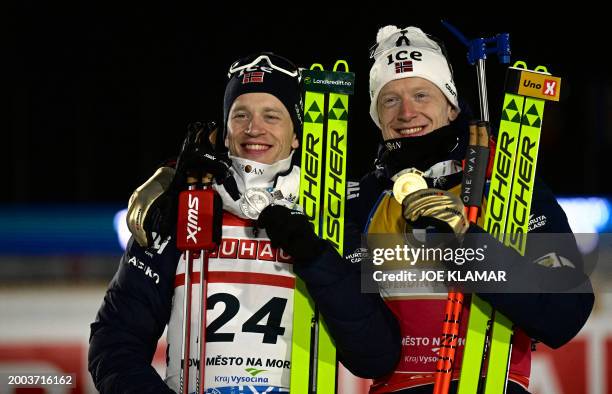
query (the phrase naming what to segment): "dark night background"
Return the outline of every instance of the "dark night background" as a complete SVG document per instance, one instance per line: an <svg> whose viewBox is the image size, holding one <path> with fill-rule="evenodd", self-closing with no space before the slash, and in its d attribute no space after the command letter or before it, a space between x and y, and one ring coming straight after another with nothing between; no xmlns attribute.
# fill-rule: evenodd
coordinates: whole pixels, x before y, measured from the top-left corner
<svg viewBox="0 0 612 394"><path fill-rule="evenodd" d="M594 15L555 17L534 11L532 18L491 15L480 18L436 10L414 12L407 2L385 5L384 9L344 10L305 8L300 12L288 7L262 8L259 2L222 11L173 5L114 6L85 2L81 5L41 4L25 1L9 9L3 61L0 153L9 168L4 170L0 203L41 203L124 202L164 159L176 154L190 120L218 119L227 69L234 59L256 51L267 50L282 54L303 67L318 61L330 68L336 58L346 59L357 77L349 127L349 177L356 179L371 166L379 134L368 113L368 92L369 51L379 27L389 24L415 25L445 41L453 67L459 95L477 111L475 70L465 61L466 48L438 23L444 17L471 38L505 32L511 33L512 60L526 59L529 66L546 65L553 74L562 77L562 103L547 106L537 171L558 194L571 195L611 194L612 186L606 179L612 150L611 77L599 46L610 38ZM504 73L496 58L490 56L487 64L490 110L494 126L499 122Z"/></svg>

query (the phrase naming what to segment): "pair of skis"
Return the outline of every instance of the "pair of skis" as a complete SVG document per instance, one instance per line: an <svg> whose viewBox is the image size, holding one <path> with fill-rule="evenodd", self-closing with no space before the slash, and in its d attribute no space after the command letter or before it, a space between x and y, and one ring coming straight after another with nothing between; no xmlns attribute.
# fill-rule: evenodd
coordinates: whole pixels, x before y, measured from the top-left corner
<svg viewBox="0 0 612 394"><path fill-rule="evenodd" d="M505 93L484 221L484 229L507 246L524 255L527 235L545 100L559 101L560 79L550 75L544 67L538 66L534 71L528 70L525 62L518 62L508 70ZM485 375L484 394L500 394L505 392L508 378L513 328L512 322L499 311L494 311L489 304L476 295L472 295L464 352L459 381L458 394L474 394L478 392L481 376ZM443 337L448 348L446 352L454 355L457 331ZM438 379L443 382L449 382L452 368L438 368ZM448 384L436 384L435 393L445 393L448 389ZM449 316L458 325L458 314ZM487 357L487 370L483 372L483 361ZM479 139L477 146L484 146ZM448 325L448 314L444 325ZM469 149L478 149L472 145ZM452 300L456 301L456 294ZM476 218L470 215L471 220Z"/></svg>
<svg viewBox="0 0 612 394"><path fill-rule="evenodd" d="M354 81L354 74L349 72L347 62L341 60L336 62L332 72L323 70L321 64L314 64L310 70L303 70L304 98L304 126L301 144L300 204L313 226L316 233L322 238L331 242L341 256L343 252L344 230L344 216L346 188L347 134L348 127L349 95L353 95ZM290 393L295 394L335 394L337 385L337 364L335 347L325 324L320 318L316 307L308 295L304 282L296 277L296 288L294 294L294 309ZM339 66L344 66L344 72L339 71Z"/></svg>
<svg viewBox="0 0 612 394"><path fill-rule="evenodd" d="M513 67L509 68L494 161L484 222L484 229L505 245L524 255L527 235L545 100L559 101L560 79L549 74L544 66L538 66L534 71L528 70L525 62L517 62ZM503 393L506 389L511 351L512 331L512 323L508 318L498 311L493 312L491 306L475 295L472 300L458 394L476 393L479 381L485 347L484 339L492 316L492 323L489 356L484 390L485 394Z"/></svg>

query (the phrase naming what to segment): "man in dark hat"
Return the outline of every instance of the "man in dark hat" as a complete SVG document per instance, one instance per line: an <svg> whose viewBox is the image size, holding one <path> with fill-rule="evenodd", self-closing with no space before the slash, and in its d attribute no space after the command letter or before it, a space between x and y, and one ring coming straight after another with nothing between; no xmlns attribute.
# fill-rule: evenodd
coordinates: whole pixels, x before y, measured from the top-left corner
<svg viewBox="0 0 612 394"><path fill-rule="evenodd" d="M317 237L308 221L296 206L299 189L300 169L296 163L302 126L302 111L299 70L288 60L270 53L260 53L232 63L225 92L221 141L227 151L214 150L209 142L210 125L198 124L191 126L176 164L162 167L131 196L128 217L128 226L133 235L91 329L89 368L97 389L102 393L136 392L141 393L178 393L180 383L185 262L175 246L176 199L194 170L214 176L213 188L221 197L223 208L222 239L220 247L211 254L208 267L205 389L218 393L237 392L248 386L249 392L288 393L290 385L291 351L295 273L314 284L314 291L322 296L334 292L340 295L329 297L332 305L323 305L322 312L333 332L358 332L365 338L376 336L388 344L389 352L382 348L373 349L359 340L343 345L356 369L379 376L394 364L400 352L395 345L399 338L395 320L378 295L360 293L345 286L356 283L345 274L347 268L331 245ZM157 343L167 324L167 374L163 380L150 365ZM195 387L196 365L205 366L197 354L191 354L189 392ZM308 267L314 260L326 267L341 267L335 273L308 272ZM199 310L199 301L195 295L192 310ZM192 318L192 332L197 332L197 319ZM191 349L199 349L192 334ZM200 294L195 282L193 294ZM193 271L201 270L197 263Z"/></svg>
<svg viewBox="0 0 612 394"><path fill-rule="evenodd" d="M258 392L288 392L289 387L293 288L292 258L285 252L272 247L265 232L254 233L254 220L258 217L262 199L293 207L299 188L299 168L292 161L302 127L299 70L284 58L267 52L238 60L231 66L224 99L224 117L221 138L228 152L215 151L208 139L211 125L199 124L191 126L176 165L163 167L132 196L128 223L135 236L130 242L91 330L89 368L97 388L102 393L137 392L178 392L181 362L185 262L176 248L173 229L176 225L176 199L179 191L186 188L186 181L192 169L214 174L213 188L221 195L223 211L222 244L210 257L207 314L208 330L206 352L207 359L220 360L211 364L198 361L196 335L192 335L189 393L195 388L196 364L206 365L206 388L229 392L234 387L248 385ZM158 340L168 324L167 376L162 380L150 364ZM245 369L247 359L263 360L262 373L251 375ZM193 287L193 311L199 307L197 283ZM193 313L191 333L197 332L197 313ZM272 367L265 367L268 359L283 361ZM158 234L146 230L159 225Z"/></svg>

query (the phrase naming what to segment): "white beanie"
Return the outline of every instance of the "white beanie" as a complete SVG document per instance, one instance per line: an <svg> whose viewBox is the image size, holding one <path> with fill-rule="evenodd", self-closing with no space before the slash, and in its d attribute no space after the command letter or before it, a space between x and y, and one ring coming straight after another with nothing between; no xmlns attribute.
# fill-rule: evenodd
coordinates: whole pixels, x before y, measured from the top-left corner
<svg viewBox="0 0 612 394"><path fill-rule="evenodd" d="M377 35L377 44L372 55L375 60L370 72L370 114L376 125L380 128L377 104L378 96L381 90L388 82L399 79L411 77L421 77L435 84L442 92L453 106L459 111L457 94L449 65L438 43L431 39L420 29L413 26L401 29L390 24L380 29Z"/></svg>

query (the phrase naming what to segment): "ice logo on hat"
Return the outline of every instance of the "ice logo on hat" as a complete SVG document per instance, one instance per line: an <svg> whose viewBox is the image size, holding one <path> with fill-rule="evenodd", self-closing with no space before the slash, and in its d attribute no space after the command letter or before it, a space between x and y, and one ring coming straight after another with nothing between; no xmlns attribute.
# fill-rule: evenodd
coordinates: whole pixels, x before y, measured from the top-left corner
<svg viewBox="0 0 612 394"><path fill-rule="evenodd" d="M459 110L457 95L450 67L439 44L426 35L421 29L413 26L401 29L395 26L389 25L380 29L377 35L377 42L371 53L374 63L370 71L370 95L371 101L370 114L376 125L380 128L377 104L379 93L386 84L394 80L412 77L419 77L427 80L436 85L454 107Z"/></svg>

